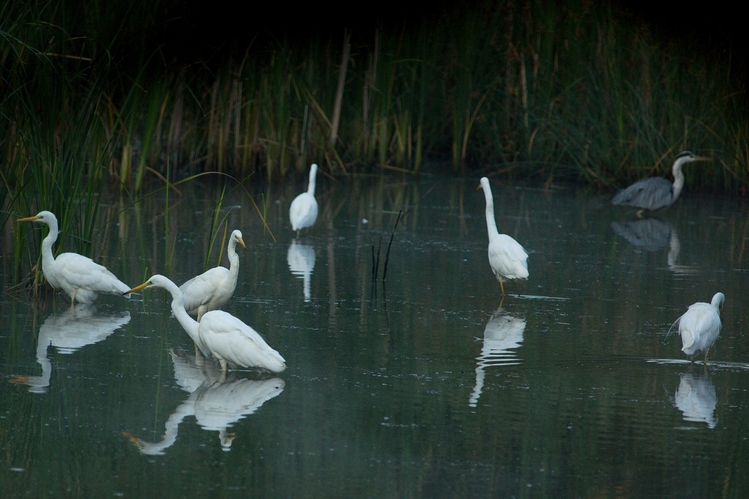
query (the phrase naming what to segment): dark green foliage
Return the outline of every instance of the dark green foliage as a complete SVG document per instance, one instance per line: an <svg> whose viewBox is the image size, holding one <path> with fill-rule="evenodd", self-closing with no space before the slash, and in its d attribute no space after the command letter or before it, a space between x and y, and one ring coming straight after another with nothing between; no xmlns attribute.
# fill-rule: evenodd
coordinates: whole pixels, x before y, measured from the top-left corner
<svg viewBox="0 0 749 499"><path fill-rule="evenodd" d="M202 171L226 172L241 177L277 179L317 161L332 175L383 168L417 173L447 162L458 172L501 173L538 182L569 181L617 187L651 174L667 175L674 155L684 148L715 158L713 164L690 169L687 182L717 190L742 193L749 181L745 91L731 77L728 61L680 48L608 5L525 2L479 3L465 12L446 10L411 23L289 38L258 30L210 53L211 26L199 37L200 3L86 2L74 9L65 1L9 3L0 8L0 160L3 172L1 189L6 208L26 213L41 205L54 210L60 198L59 186L74 187L73 196L99 190L104 183L118 183L127 192L139 192L151 169L180 179Z"/></svg>

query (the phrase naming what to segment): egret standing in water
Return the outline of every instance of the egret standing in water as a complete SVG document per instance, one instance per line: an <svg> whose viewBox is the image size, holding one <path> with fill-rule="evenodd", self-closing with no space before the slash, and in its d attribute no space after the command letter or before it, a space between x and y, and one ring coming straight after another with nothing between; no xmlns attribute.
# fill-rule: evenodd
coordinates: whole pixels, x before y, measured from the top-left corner
<svg viewBox="0 0 749 499"><path fill-rule="evenodd" d="M17 222L34 222L46 224L49 228L49 232L42 242L42 268L44 276L53 288L62 290L70 296L72 304L89 304L95 301L99 293L105 293L122 295L130 288L103 266L96 263L88 257L75 253L63 253L54 258L52 251L52 246L58 238L59 231L58 222L54 214L48 211L41 211L37 215L26 218L18 219Z"/></svg>
<svg viewBox="0 0 749 499"><path fill-rule="evenodd" d="M184 296L184 305L188 315L197 316L198 323L206 312L219 309L229 300L235 290L239 268L239 257L236 252L236 245L239 244L246 249L245 243L243 242L241 230L234 230L230 237L227 252L230 264L230 269L221 266L215 267L185 282L180 288Z"/></svg>
<svg viewBox="0 0 749 499"><path fill-rule="evenodd" d="M679 318L679 330L683 345L682 350L693 363L696 356L703 355L706 366L708 352L718 337L722 327L720 314L725 298L724 294L719 292L714 295L710 304L702 302L697 302L688 307L688 311Z"/></svg>
<svg viewBox="0 0 749 499"><path fill-rule="evenodd" d="M296 231L298 236L301 229L312 227L317 219L318 213L318 205L314 196L316 183L316 177L318 166L312 163L310 170L309 182L307 191L299 195L292 201L289 212L290 221L292 226L292 230Z"/></svg>
<svg viewBox="0 0 749 499"><path fill-rule="evenodd" d="M230 368L260 368L275 372L282 372L286 367L284 358L275 350L271 348L255 330L227 312L216 310L206 312L199 322L190 317L185 309L182 292L172 281L162 275L154 275L146 282L126 292L129 293L137 292L149 287L159 287L169 292L172 296L171 307L174 315L187 333L205 356L214 356L219 362L224 374Z"/></svg>
<svg viewBox="0 0 749 499"><path fill-rule="evenodd" d="M698 162L711 161L710 158L697 156L688 151L683 151L677 157L672 168L674 180L673 185L665 178L658 177L643 179L620 191L612 200L612 204L629 206L640 208L638 214L645 210L653 211L669 207L677 200L684 186L685 178L682 172L683 165L690 162Z"/></svg>
<svg viewBox="0 0 749 499"><path fill-rule="evenodd" d="M489 240L488 253L489 262L493 272L500 283L503 297L505 295L503 281L522 279L527 279L529 275L527 262L528 254L516 240L506 234L499 234L496 224L494 210L492 191L488 179L484 176L480 181L479 188L483 188L486 201L486 220Z"/></svg>

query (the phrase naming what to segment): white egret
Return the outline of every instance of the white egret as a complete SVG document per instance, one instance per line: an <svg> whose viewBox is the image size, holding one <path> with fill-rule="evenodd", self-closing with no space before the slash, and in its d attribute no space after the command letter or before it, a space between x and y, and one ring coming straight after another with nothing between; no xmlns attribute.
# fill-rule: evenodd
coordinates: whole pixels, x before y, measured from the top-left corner
<svg viewBox="0 0 749 499"><path fill-rule="evenodd" d="M219 309L229 300L235 290L239 268L239 257L236 252L236 245L239 244L246 249L245 243L243 242L241 230L234 230L229 239L227 254L229 259L230 265L229 269L222 266L215 267L185 282L180 288L184 297L184 305L187 312L199 321L207 311Z"/></svg>
<svg viewBox="0 0 749 499"><path fill-rule="evenodd" d="M646 210L653 211L669 207L677 200L683 188L685 179L681 169L683 165L690 162L696 162L713 161L709 158L697 156L688 151L682 151L676 158L672 168L674 180L673 185L665 178L658 177L643 179L620 191L612 200L612 204L630 206Z"/></svg>
<svg viewBox="0 0 749 499"><path fill-rule="evenodd" d="M96 301L98 293L105 293L122 295L130 288L103 266L96 263L89 258L76 253L63 253L54 258L52 251L52 246L57 239L59 233L57 220L54 214L48 211L41 211L37 215L26 218L18 219L17 222L34 222L47 224L49 232L42 242L42 267L44 276L53 288L65 291L70 297L73 305L77 303L86 304Z"/></svg>
<svg viewBox="0 0 749 499"><path fill-rule="evenodd" d="M488 179L484 176L480 182L479 188L483 188L486 201L486 220L489 240L488 253L489 262L493 272L500 283L503 297L504 293L503 282L510 280L527 279L529 275L527 261L528 255L524 248L513 238L504 234L499 234L495 219L492 191Z"/></svg>
<svg viewBox="0 0 749 499"><path fill-rule="evenodd" d="M292 202L290 206L289 214L292 230L296 231L298 236L301 229L312 227L317 219L318 211L318 205L314 196L316 183L317 165L312 163L310 170L309 182L307 191L297 196Z"/></svg>
<svg viewBox="0 0 749 499"><path fill-rule="evenodd" d="M274 372L282 372L286 367L284 358L275 350L271 348L255 330L227 312L217 310L206 312L199 322L190 317L185 309L182 291L170 280L162 275L154 275L146 282L128 291L128 293L137 292L149 287L159 287L169 292L172 296L171 308L176 318L204 355L215 357L219 362L224 373L230 368L246 368L255 367Z"/></svg>
<svg viewBox="0 0 749 499"><path fill-rule="evenodd" d="M682 350L693 363L696 356L703 355L706 365L708 351L717 339L722 327L720 314L725 298L724 294L719 292L714 295L710 304L702 302L697 302L688 307L687 312L677 319L683 346Z"/></svg>

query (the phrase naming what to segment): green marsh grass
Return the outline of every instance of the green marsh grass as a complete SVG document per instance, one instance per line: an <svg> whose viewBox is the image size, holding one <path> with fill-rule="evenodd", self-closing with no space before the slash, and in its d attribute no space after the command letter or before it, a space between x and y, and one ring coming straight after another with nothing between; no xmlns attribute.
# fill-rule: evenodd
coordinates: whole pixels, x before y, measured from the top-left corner
<svg viewBox="0 0 749 499"><path fill-rule="evenodd" d="M208 61L165 56L165 49L148 48L157 31L159 9L142 4L117 6L115 14L86 5L84 23L60 2L25 4L11 2L0 7L0 63L5 77L0 85L0 152L3 210L25 213L34 205L65 211L63 199L92 197L106 186L117 185L131 201L160 181L156 173L172 182L203 172L217 172L260 181L279 181L290 175L302 175L314 161L330 176L387 170L416 174L442 170L445 163L468 175L492 174L539 183L576 182L612 188L651 174L667 175L674 155L684 148L715 158L713 164L690 172L686 182L713 190L747 194L749 190L746 91L730 73L729 62L709 52L696 53L650 31L647 25L607 4L482 3L467 10L440 13L408 26L343 31L301 41L259 33L249 45ZM96 207L90 203L85 219L93 216Z"/></svg>

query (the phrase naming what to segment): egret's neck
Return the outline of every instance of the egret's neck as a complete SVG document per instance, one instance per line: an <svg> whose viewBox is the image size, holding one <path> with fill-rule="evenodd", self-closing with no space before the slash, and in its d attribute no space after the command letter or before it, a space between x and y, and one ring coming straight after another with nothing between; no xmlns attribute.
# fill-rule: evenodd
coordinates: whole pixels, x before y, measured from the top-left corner
<svg viewBox="0 0 749 499"><path fill-rule="evenodd" d="M183 295L181 290L175 285L167 290L172 294L172 300L171 307L174 315L187 333L199 347L202 345L199 335L199 324L196 320L189 316L184 306Z"/></svg>
<svg viewBox="0 0 749 499"><path fill-rule="evenodd" d="M310 195L314 196L315 192L316 182L316 178L317 168L313 167L310 172L310 176L309 180L308 191L307 191Z"/></svg>
<svg viewBox="0 0 749 499"><path fill-rule="evenodd" d="M672 202L676 201L680 194L684 186L685 178L682 172L682 167L684 163L684 158L680 158L674 163L672 171L673 175L674 176Z"/></svg>
<svg viewBox="0 0 749 499"><path fill-rule="evenodd" d="M229 268L230 274L235 281L237 277L239 269L239 257L236 251L236 241L233 237L229 244L227 253L230 265Z"/></svg>
<svg viewBox="0 0 749 499"><path fill-rule="evenodd" d="M490 241L499 234L498 231L495 219L493 199L492 194L485 189L484 188L484 192L486 201L486 220L488 233Z"/></svg>
<svg viewBox="0 0 749 499"><path fill-rule="evenodd" d="M58 227L56 223L48 223L49 232L42 242L42 263L43 269L45 269L54 262L54 258L52 248L58 237Z"/></svg>

